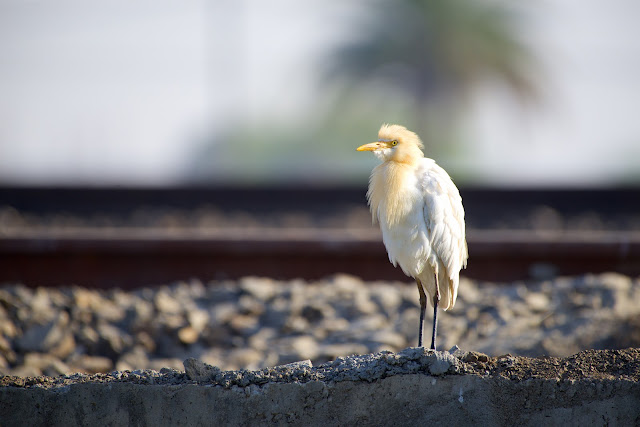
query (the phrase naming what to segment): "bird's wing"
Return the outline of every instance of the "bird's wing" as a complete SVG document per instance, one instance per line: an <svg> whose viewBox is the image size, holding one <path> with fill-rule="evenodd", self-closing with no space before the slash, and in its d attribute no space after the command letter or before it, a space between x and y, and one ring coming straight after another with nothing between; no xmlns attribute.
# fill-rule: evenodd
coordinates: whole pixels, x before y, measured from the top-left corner
<svg viewBox="0 0 640 427"><path fill-rule="evenodd" d="M458 190L447 173L431 159L424 159L423 163L418 170L418 175L424 198L424 218L429 234L429 241L433 251L446 270L447 277L451 282L451 303L455 302L459 272L466 264L468 253L465 232L464 211L461 198ZM429 262L436 267L434 259Z"/></svg>

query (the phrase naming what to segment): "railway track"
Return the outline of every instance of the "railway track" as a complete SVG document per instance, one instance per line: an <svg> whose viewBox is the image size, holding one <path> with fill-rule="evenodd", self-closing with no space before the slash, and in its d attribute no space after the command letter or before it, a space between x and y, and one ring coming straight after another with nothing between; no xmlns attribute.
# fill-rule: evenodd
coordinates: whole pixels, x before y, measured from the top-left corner
<svg viewBox="0 0 640 427"><path fill-rule="evenodd" d="M369 229L286 229L280 228L197 230L172 230L141 228L106 229L24 230L0 235L0 283L17 282L32 286L77 285L102 288L128 288L162 284L195 278L205 281L213 279L233 279L251 275L287 279L298 278L313 280L337 273L353 274L367 280L408 280L399 269L389 263L379 232ZM470 230L468 234L470 261L463 275L473 279L502 282L506 281L550 278L556 275L567 275L613 271L632 276L640 276L640 232L535 232L523 230Z"/></svg>
<svg viewBox="0 0 640 427"><path fill-rule="evenodd" d="M408 280L401 271L389 264L378 229L369 226L364 188L302 188L145 188L131 189L109 188L41 188L0 187L0 282L18 282L33 286L77 285L106 288L113 287L129 288L198 278L204 281L253 275L313 280L340 272L353 274L368 280ZM463 275L475 279L499 282L566 275L614 271L632 276L640 276L640 189L500 189L462 188L461 192L465 205L470 261ZM209 227L194 224L194 213L207 206L215 208L215 219L207 218ZM307 226L295 228L282 220L292 213L305 216ZM168 212L178 226L168 226L154 220ZM2 217L3 208L19 217L18 226ZM238 216L250 216L251 227L238 223ZM72 217L72 229L67 221L61 226L53 219ZM361 209L356 220L349 216L353 209ZM106 217L109 223L106 228L99 222Z"/></svg>

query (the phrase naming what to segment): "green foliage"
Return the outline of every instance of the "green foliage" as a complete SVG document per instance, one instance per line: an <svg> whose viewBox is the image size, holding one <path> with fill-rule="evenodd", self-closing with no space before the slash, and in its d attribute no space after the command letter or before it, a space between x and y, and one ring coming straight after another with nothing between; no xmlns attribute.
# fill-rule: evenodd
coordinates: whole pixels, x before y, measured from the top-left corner
<svg viewBox="0 0 640 427"><path fill-rule="evenodd" d="M354 152L357 146L375 139L380 125L385 122L402 124L417 132L423 139L427 156L436 158L444 166L464 148L459 144L461 128L459 119L464 114L468 95L487 80L502 82L517 97L525 102L536 98L536 85L532 76L533 57L517 36L516 16L504 3L485 0L378 0L356 24L355 38L333 53L324 69L317 109L310 111L306 121L294 123L253 123L243 126L235 126L232 133L216 136L202 145L203 149L196 155L195 181L217 180L257 184L268 181L284 184L289 182L364 183L376 159Z"/></svg>
<svg viewBox="0 0 640 427"><path fill-rule="evenodd" d="M514 14L503 3L474 0L404 0L379 2L372 10L369 19L358 26L359 38L338 50L326 72L333 79L344 79L350 86L355 82L381 80L401 91L404 96L411 96L419 107L439 98L471 90L486 77L498 78L518 96L527 99L535 95L536 86L529 71L532 65L532 57L525 45L518 39L516 30L512 26L516 22Z"/></svg>

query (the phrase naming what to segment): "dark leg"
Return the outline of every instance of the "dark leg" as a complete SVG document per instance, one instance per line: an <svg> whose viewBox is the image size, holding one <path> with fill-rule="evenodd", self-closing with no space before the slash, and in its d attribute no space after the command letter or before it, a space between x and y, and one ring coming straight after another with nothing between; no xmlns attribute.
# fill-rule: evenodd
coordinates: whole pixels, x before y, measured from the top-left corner
<svg viewBox="0 0 640 427"><path fill-rule="evenodd" d="M418 347L422 347L423 329L424 320L426 308L426 295L421 282L416 278L416 283L418 288L420 299L420 317L419 330L418 343Z"/></svg>
<svg viewBox="0 0 640 427"><path fill-rule="evenodd" d="M437 318L438 304L440 299L438 281L437 272L435 275L436 293L433 298L433 305L434 309L433 324L432 338L431 347L432 350L436 350L436 345L437 323Z"/></svg>

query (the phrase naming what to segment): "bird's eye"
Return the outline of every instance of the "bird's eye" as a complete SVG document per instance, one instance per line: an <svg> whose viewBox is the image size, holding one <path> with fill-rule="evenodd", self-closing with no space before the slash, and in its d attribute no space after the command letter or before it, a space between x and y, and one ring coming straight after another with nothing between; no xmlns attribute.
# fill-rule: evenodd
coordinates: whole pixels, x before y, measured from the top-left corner
<svg viewBox="0 0 640 427"><path fill-rule="evenodd" d="M391 143L392 146L396 146L398 143L398 141L397 140L393 140Z"/></svg>

